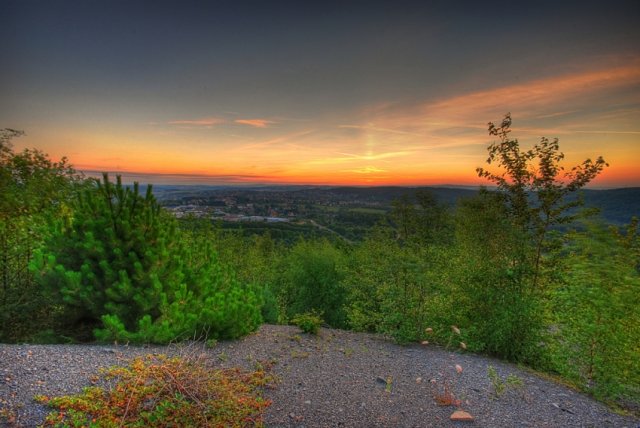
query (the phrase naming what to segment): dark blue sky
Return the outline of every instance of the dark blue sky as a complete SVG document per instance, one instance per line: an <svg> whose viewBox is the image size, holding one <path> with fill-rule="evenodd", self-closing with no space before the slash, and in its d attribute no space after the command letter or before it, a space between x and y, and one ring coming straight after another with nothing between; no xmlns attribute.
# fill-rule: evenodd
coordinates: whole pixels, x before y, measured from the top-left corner
<svg viewBox="0 0 640 428"><path fill-rule="evenodd" d="M167 150L176 150L169 140L184 147L228 150L237 136L243 144L264 142L310 131L315 137L307 145L327 144L334 153L359 151L365 157L368 149L362 135L342 135L338 127L375 125L402 114L418 118L420 107L460 96L583 73L638 66L640 33L640 2L509 2L262 2L0 1L0 52L2 56L0 125L24 129L52 152L77 156L83 164L115 168L119 165L106 162L120 146L107 143L103 161L80 150L78 139L96 136L87 145L125 138L145 146L157 141ZM598 111L609 111L612 102L627 111L638 107L629 98L629 86L638 94L634 72L630 80L600 94ZM148 124L208 126L205 130L151 129ZM394 120L393 131L431 136ZM532 123L533 118L523 114L526 126L556 130L558 124ZM300 168L289 171L290 175L303 172L316 153L305 153ZM478 111L478 123L500 119ZM216 174L213 166L199 165L196 172ZM498 105L496 112L514 111L519 105ZM638 131L621 124L614 131ZM402 152L404 148L385 147L384 152ZM548 111L547 117L576 107ZM281 166L260 174L282 172ZM252 119L257 126L238 126ZM371 165L372 170L384 170L383 166ZM140 168L151 173L152 164ZM602 85L602 78L588 85ZM613 97L620 90L626 97ZM263 135L254 134L261 127Z"/></svg>

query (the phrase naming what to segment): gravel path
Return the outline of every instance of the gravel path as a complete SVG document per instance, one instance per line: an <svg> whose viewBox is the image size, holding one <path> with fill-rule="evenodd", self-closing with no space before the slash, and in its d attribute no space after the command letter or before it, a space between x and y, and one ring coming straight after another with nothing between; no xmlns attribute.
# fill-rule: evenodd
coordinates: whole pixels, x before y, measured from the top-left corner
<svg viewBox="0 0 640 428"><path fill-rule="evenodd" d="M257 361L274 360L273 372L280 380L273 389L265 390L265 396L274 402L264 417L268 427L438 427L617 427L640 428L640 419L615 415L605 407L584 395L503 362L469 354L453 354L434 346L398 346L380 336L342 331L322 329L318 337L301 334L296 327L264 325L258 332L238 341L221 343L211 349L201 350L219 366L238 366L253 368ZM151 353L177 354L182 351L175 347L149 347L62 345L0 345L0 409L12 409L17 417L15 426L35 426L44 419L47 409L31 400L35 394L59 395L79 392L101 368L117 364L125 365L130 358ZM475 422L453 422L449 419L455 407L438 406L434 400L444 370L454 382L454 393L462 400L461 407L475 417ZM509 389L497 400L492 393L492 384L487 375L488 365L493 365L503 379L510 374L518 376L523 382L523 388ZM464 369L461 375L456 374L456 363Z"/></svg>

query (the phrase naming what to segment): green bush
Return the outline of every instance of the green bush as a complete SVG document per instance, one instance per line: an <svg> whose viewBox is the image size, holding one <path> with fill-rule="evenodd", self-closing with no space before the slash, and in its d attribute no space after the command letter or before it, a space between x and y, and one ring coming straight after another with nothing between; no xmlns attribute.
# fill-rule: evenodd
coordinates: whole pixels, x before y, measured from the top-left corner
<svg viewBox="0 0 640 428"><path fill-rule="evenodd" d="M180 239L175 220L158 205L149 187L144 197L139 194L137 183L132 189L122 186L119 176L115 185L105 175L103 183L96 182L94 186L78 195L72 218L65 222L57 222L45 249L36 255L33 265L43 286L62 302L68 322L67 328L75 338L90 338L91 329L99 340L166 343L179 338L196 337L204 333L213 338L233 338L248 333L261 322L259 293L238 283L231 271L219 263L209 244L205 242L187 245Z"/></svg>
<svg viewBox="0 0 640 428"><path fill-rule="evenodd" d="M456 255L451 264L453 285L452 291L456 300L455 310L462 319L461 324L472 339L469 343L471 349L487 353L511 360L531 363L540 358L538 344L543 327L541 295L532 287L532 267L529 261L530 250L526 236L510 223L501 195L483 192L475 198L462 201L458 208L456 228Z"/></svg>
<svg viewBox="0 0 640 428"><path fill-rule="evenodd" d="M262 235L245 236L237 231L220 229L219 225L213 226L209 220L192 218L187 218L179 222L182 234L189 246L210 245L216 252L219 262L232 268L240 282L246 284L254 284L253 288L259 295L263 303L261 310L263 320L267 323L278 323L282 316L280 303L276 292L278 277L277 269L280 264L283 250L283 246L272 239L269 232Z"/></svg>
<svg viewBox="0 0 640 428"><path fill-rule="evenodd" d="M305 333L317 335L319 329L323 323L323 320L320 313L314 312L307 312L309 313L299 314L295 316L291 319L291 323L297 326Z"/></svg>
<svg viewBox="0 0 640 428"><path fill-rule="evenodd" d="M629 401L640 402L640 316L638 310L640 306L640 274L638 270L640 239L638 233L638 223L635 219L623 235L613 233L600 225L592 224L583 232L571 235L562 260L563 272L561 280L552 291L551 312L552 334L548 340L553 363L552 369L560 373L597 397L620 402Z"/></svg>
<svg viewBox="0 0 640 428"><path fill-rule="evenodd" d="M348 275L344 281L348 291L347 310L349 324L353 329L381 333L390 335L399 343L422 340L425 327L441 324L449 326L448 319L444 320L449 312L447 302L446 291L443 287L446 277L443 271L446 248L437 246L411 246L403 245L396 239L394 230L379 228L354 250L349 260Z"/></svg>
<svg viewBox="0 0 640 428"><path fill-rule="evenodd" d="M341 328L346 326L346 317L344 309L345 299L345 289L342 283L344 274L343 270L344 258L343 252L324 239L319 241L300 241L292 248L283 261L282 277L279 290L277 291L279 299L283 302L288 318L314 310L324 314L325 320L329 325L335 328Z"/></svg>

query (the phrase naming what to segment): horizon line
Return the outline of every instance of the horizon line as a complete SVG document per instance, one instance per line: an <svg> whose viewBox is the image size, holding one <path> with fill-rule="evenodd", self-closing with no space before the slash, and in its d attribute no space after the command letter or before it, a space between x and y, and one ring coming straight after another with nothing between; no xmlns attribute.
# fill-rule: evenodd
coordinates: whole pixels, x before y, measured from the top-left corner
<svg viewBox="0 0 640 428"><path fill-rule="evenodd" d="M496 188L490 183L483 184L459 183L382 183L378 184L344 183L333 183L329 182L321 183L310 182L270 181L260 181L261 176L239 175L218 175L175 173L153 173L130 171L104 171L92 169L77 169L77 171L90 178L99 178L105 173L111 176L120 176L125 184L132 184L137 182L141 185L182 186L231 187L292 187L296 186L303 187L348 187L369 188L384 187L417 188L421 187L478 189L482 187L489 188ZM595 190L606 190L638 188L640 184L628 184L626 185L587 185L584 189ZM144 183L139 179L149 178L148 182Z"/></svg>

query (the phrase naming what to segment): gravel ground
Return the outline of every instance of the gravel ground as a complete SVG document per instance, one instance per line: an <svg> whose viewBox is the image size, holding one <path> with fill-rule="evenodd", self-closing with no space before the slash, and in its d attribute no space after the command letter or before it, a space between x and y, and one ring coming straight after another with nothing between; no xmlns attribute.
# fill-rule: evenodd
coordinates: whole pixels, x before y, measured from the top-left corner
<svg viewBox="0 0 640 428"><path fill-rule="evenodd" d="M219 366L240 366L252 369L257 361L274 361L273 372L280 380L274 387L265 390L265 397L274 401L264 416L268 427L455 427L459 426L492 427L614 427L640 428L640 419L615 415L601 404L584 395L506 363L484 357L467 354L453 354L435 346L399 346L381 336L324 329L316 336L301 334L296 327L264 325L257 332L239 341L221 343L210 349L198 349ZM125 365L130 358L151 353L176 354L184 351L174 347L93 346L79 345L0 345L0 409L10 409L16 416L15 426L35 426L43 420L47 409L32 401L35 394L59 395L79 392L102 367ZM462 408L476 418L474 422L453 422L449 419L455 407L438 406L434 398L441 384L444 370L448 373ZM497 400L486 371L491 364L503 379L511 373L523 381L523 388L509 389ZM456 363L464 369L460 375L456 374Z"/></svg>

